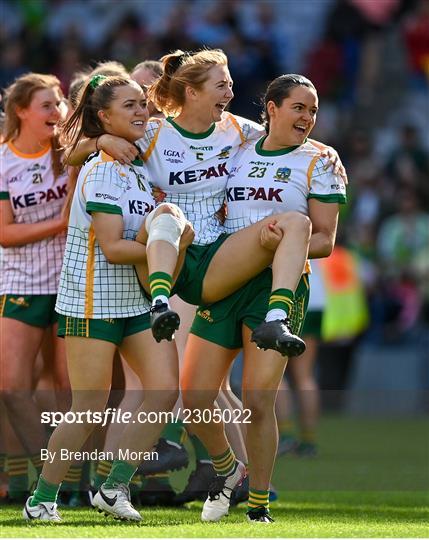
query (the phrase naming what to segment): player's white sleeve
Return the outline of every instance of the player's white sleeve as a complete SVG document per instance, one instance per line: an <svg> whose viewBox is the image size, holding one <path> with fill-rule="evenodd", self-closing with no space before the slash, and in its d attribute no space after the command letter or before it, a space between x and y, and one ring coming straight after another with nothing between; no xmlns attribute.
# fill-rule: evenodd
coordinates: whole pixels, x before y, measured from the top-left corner
<svg viewBox="0 0 429 540"><path fill-rule="evenodd" d="M109 162L97 163L92 167L83 180L82 190L85 201L85 208L88 213L99 211L100 212L118 214L122 215L122 210L121 199L128 187L128 180L126 176L120 172L120 165L115 161Z"/></svg>
<svg viewBox="0 0 429 540"><path fill-rule="evenodd" d="M328 159L324 157L320 157L311 164L308 172L309 192L308 198L314 198L323 202L335 202L340 204L344 204L347 202L346 191L346 187L341 177L333 174L331 164L326 171L323 167L328 164Z"/></svg>

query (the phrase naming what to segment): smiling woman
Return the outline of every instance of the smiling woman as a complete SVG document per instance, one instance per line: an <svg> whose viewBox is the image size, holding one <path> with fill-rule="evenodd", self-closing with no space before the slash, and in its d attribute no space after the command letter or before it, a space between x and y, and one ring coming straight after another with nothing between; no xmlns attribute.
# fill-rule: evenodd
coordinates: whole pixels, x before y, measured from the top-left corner
<svg viewBox="0 0 429 540"><path fill-rule="evenodd" d="M145 391L144 400L122 434L120 451L106 482L95 496L93 504L108 513L124 519L138 521L142 518L130 503L128 484L141 460L141 453L150 450L158 438L163 426L163 422L142 424L136 421L137 415L170 411L177 399L178 387L178 371L176 350L171 338L179 322L177 314L169 309L168 298L176 269L180 268L188 244L192 242L193 234L181 211L173 205L165 204L155 208L144 166L140 161L125 167L101 150L90 156L80 171L73 199L56 309L59 314L59 335L65 337L68 369L72 391L71 413L99 412L104 410L110 392L113 358L117 348L140 379ZM127 77L111 77L95 76L88 83L83 92L80 103L64 127L64 140L73 148L83 136L98 136L109 133L134 143L144 132L148 118L146 96L139 85ZM24 519L60 520L56 503L59 487L73 460L95 426L86 418L85 422L61 423L51 437L47 450L53 460L45 461L34 495L27 500L23 513ZM147 267L152 295L157 302L153 308L142 294L132 265L139 263ZM163 338L170 341L158 345L153 337L158 341Z"/></svg>
<svg viewBox="0 0 429 540"><path fill-rule="evenodd" d="M57 134L57 126L61 118L62 95L58 79L54 76L30 73L17 79L6 91L5 131L0 151L0 243L3 249L0 265L0 382L1 397L6 406L8 418L22 446L21 451L30 456L37 470L41 468L39 453L45 442L46 435L40 424L39 412L32 394L34 364L46 329L53 327L54 364L53 373L56 390L65 391L69 388L63 344L56 337L57 318L54 309L65 242L66 221L61 214L67 191L67 178L62 167ZM15 469L15 461L24 458L11 448L12 441L8 437L6 443L11 469Z"/></svg>
<svg viewBox="0 0 429 540"><path fill-rule="evenodd" d="M311 81L300 75L283 75L274 80L269 87L266 97L266 110L264 114L266 131L270 133L269 140L265 139L264 145L265 149L271 151L279 150L292 146L301 145L308 136L315 125L318 108L318 96L315 88Z"/></svg>

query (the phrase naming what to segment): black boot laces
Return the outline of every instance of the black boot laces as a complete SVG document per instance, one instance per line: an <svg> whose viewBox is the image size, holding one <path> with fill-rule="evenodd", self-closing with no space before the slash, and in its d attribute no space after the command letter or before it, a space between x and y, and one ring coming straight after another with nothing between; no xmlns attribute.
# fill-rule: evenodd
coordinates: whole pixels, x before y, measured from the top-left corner
<svg viewBox="0 0 429 540"><path fill-rule="evenodd" d="M232 490L226 487L225 486L225 482L227 477L223 476L216 476L210 486L208 494L210 501L219 500L221 492L227 499L231 498L225 493L224 489L228 489L231 493Z"/></svg>

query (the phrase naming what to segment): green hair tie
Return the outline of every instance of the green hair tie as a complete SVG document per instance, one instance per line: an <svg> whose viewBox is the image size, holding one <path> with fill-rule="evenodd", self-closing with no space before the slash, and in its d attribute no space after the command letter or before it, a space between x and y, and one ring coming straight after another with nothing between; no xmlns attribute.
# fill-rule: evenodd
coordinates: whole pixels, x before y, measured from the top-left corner
<svg viewBox="0 0 429 540"><path fill-rule="evenodd" d="M107 77L103 75L96 75L91 78L90 83L89 83L92 88L95 89L100 85L102 81L104 81Z"/></svg>

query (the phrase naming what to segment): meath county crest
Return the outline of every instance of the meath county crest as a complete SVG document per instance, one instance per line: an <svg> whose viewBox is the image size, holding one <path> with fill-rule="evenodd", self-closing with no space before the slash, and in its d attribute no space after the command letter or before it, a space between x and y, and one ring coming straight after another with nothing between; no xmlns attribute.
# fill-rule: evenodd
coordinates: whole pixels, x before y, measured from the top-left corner
<svg viewBox="0 0 429 540"><path fill-rule="evenodd" d="M284 168L278 168L274 176L274 179L281 182L288 182L291 173L291 169L286 167L282 167Z"/></svg>

